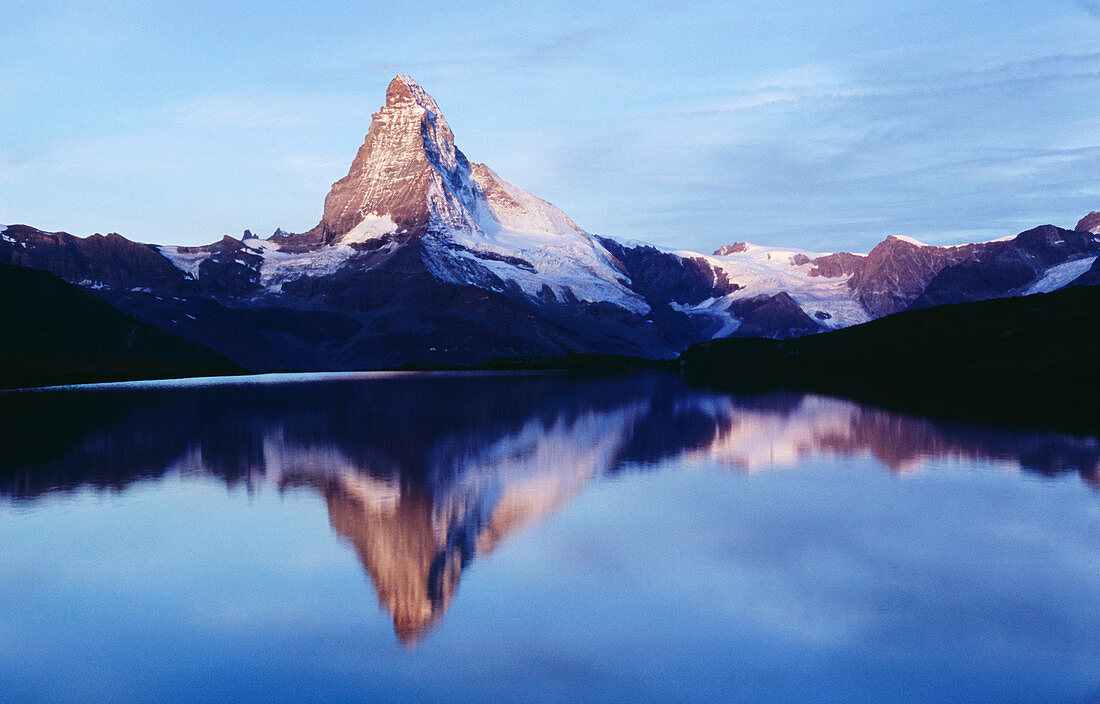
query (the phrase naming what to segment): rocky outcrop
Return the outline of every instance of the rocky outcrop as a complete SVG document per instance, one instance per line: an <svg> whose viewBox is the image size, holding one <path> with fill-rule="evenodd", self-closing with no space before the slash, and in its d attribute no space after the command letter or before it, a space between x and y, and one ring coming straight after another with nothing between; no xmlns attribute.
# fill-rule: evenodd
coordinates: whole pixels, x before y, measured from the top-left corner
<svg viewBox="0 0 1100 704"><path fill-rule="evenodd" d="M442 207L449 191L462 190L464 177L468 178L469 164L464 155L454 147L454 137L437 104L422 88L406 76L401 75L393 79L387 88L385 104L374 116L369 131L346 176L335 183L325 200L323 217L319 227L326 243L352 230L369 215L388 217L399 229L414 232L427 227L432 216L431 207Z"/></svg>
<svg viewBox="0 0 1100 704"><path fill-rule="evenodd" d="M1003 295L1010 291L1023 287L1035 279L1036 272L1019 250L1011 247L999 247L989 255L972 261L946 267L933 277L921 295L910 304L909 308L920 308L938 305L984 300Z"/></svg>
<svg viewBox="0 0 1100 704"><path fill-rule="evenodd" d="M930 281L947 266L973 260L976 254L972 246L962 247L936 247L923 245L891 235L871 251L862 265L849 279L849 286L862 306L875 318L902 310L920 296Z"/></svg>
<svg viewBox="0 0 1100 704"><path fill-rule="evenodd" d="M725 256L745 252L748 248L748 244L745 242L735 242L730 245L724 245L713 252L713 256Z"/></svg>
<svg viewBox="0 0 1100 704"><path fill-rule="evenodd" d="M1067 230L1050 225L1045 225L1021 233L1011 240L982 243L954 249L967 251L968 259L962 263L947 266L932 278L921 295L909 305L914 308L984 300L1029 292L1028 286L1036 282L1047 271L1054 267L1095 255L1100 251L1100 244L1087 233Z"/></svg>
<svg viewBox="0 0 1100 704"><path fill-rule="evenodd" d="M263 261L262 252L247 245L242 241L227 235L220 242L200 248L179 248L181 252L188 253L204 252L210 255L202 260L197 269L199 286L202 293L221 299L241 297L254 293L259 289L260 268Z"/></svg>
<svg viewBox="0 0 1100 704"><path fill-rule="evenodd" d="M728 274L723 270L710 264L703 257L685 257L663 251L648 245L624 245L612 239L599 237L598 241L616 258L635 287L658 299L686 305L694 305L707 299L720 297L738 290L739 286L729 280Z"/></svg>
<svg viewBox="0 0 1100 704"><path fill-rule="evenodd" d="M1100 211L1093 211L1081 219L1077 224L1075 228L1076 232L1084 232L1096 235L1100 235Z"/></svg>
<svg viewBox="0 0 1100 704"><path fill-rule="evenodd" d="M1018 249L1028 260L1037 271L1078 258L1095 254L1100 251L1100 240L1092 237L1087 232L1068 230L1051 225L1044 225L1021 233L1005 244L1010 247ZM995 246L1002 243L986 243L985 247Z"/></svg>
<svg viewBox="0 0 1100 704"><path fill-rule="evenodd" d="M807 261L813 265L809 275L815 277L836 278L853 275L862 270L868 260L867 256L844 252L841 252L818 257Z"/></svg>
<svg viewBox="0 0 1100 704"><path fill-rule="evenodd" d="M736 300L730 307L730 311L742 320L734 335L737 337L762 337L775 339L797 337L819 332L822 327L806 314L787 292L782 292L770 297L762 297Z"/></svg>

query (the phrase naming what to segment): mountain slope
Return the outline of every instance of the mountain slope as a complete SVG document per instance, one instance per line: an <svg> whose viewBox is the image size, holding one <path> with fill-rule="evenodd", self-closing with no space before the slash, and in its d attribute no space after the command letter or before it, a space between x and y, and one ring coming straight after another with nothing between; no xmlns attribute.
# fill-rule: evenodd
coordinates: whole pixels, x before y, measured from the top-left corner
<svg viewBox="0 0 1100 704"><path fill-rule="evenodd" d="M1100 401L1094 390L1100 387L1100 367L1095 363L1100 350L1100 286L1076 286L1058 292L910 310L838 331L789 340L721 339L693 345L680 356L681 366L696 377L732 384L764 384L836 392L888 401L909 400L921 404L920 410L959 412L977 407L1005 416L1025 414L1032 409L1047 415L1067 415L1075 422L1095 428L1100 419Z"/></svg>
<svg viewBox="0 0 1100 704"><path fill-rule="evenodd" d="M95 296L46 272L0 264L0 297L5 303L0 309L0 387L29 386L95 381L238 373L243 370L221 354L190 340L168 334L140 322L113 308Z"/></svg>

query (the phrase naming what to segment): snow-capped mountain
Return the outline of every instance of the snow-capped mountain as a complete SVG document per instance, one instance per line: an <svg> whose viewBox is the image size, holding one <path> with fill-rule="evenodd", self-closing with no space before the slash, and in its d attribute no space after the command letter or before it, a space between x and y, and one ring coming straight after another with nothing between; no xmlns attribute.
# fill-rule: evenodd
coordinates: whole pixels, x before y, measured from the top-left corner
<svg viewBox="0 0 1100 704"><path fill-rule="evenodd" d="M585 232L559 209L498 176L490 167L467 160L435 101L407 75L393 80L347 175L331 186L319 225L304 233L277 232L266 240L249 234L200 247L143 245L114 234L81 238L14 225L0 231L0 261L43 269L86 288L138 319L209 345L251 368L360 368L402 364L467 363L505 356L558 354L573 351L667 357L700 340L726 335L788 337L856 324L910 307L1052 290L1089 277L1100 249L1098 213L1085 217L1074 231L1046 226L998 241L952 247L928 246L904 237L889 237L867 254L825 253L733 243L708 256L616 241Z"/></svg>
<svg viewBox="0 0 1100 704"><path fill-rule="evenodd" d="M502 292L507 286L536 301L609 303L642 316L651 309L644 297L632 289L614 257L557 208L508 182L483 164L471 164L455 146L453 134L434 100L410 78L401 74L390 83L384 107L374 115L370 130L346 176L335 183L327 197L321 222L306 234L277 234L267 241L246 241L246 251L258 258L234 257L233 264L256 269L256 282L265 294L281 294L283 283L305 276L327 275L341 268L376 268L414 239L419 245L420 257L431 276L440 282L472 286ZM163 247L159 250L182 269L197 278L199 265L217 253L193 248Z"/></svg>

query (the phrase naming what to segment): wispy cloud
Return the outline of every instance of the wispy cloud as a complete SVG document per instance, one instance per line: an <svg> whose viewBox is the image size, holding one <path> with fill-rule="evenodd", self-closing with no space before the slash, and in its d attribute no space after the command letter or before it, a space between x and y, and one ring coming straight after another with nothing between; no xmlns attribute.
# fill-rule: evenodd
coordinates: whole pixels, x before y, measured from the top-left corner
<svg viewBox="0 0 1100 704"><path fill-rule="evenodd" d="M810 101L859 99L877 96L894 97L909 93L925 93L944 90L957 92L1008 83L1033 82L1037 83L1078 78L1095 78L1100 76L1100 52L1074 55L1057 54L1024 61L1009 62L983 69L940 73L919 78L867 83L855 78L842 78L819 70L801 72L805 79L787 80L766 80L741 91L712 97L700 102L689 103L673 108L673 112L715 112L748 110L772 106L777 103L796 103ZM1100 8L1100 0L1095 3Z"/></svg>
<svg viewBox="0 0 1100 704"><path fill-rule="evenodd" d="M236 128L291 128L318 124L316 109L304 99L279 96L228 94L220 94L201 97L171 107L170 111L186 124Z"/></svg>

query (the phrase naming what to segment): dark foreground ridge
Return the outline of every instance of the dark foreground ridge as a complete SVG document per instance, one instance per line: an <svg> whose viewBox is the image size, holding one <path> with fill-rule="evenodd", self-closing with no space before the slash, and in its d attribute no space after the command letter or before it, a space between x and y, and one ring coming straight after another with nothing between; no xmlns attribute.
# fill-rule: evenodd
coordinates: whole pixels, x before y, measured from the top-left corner
<svg viewBox="0 0 1100 704"><path fill-rule="evenodd" d="M51 274L33 269L0 264L0 299L7 302L0 310L0 388L129 380L236 374L246 371L222 354L196 342L164 332L122 313L90 293Z"/></svg>
<svg viewBox="0 0 1100 704"><path fill-rule="evenodd" d="M1097 363L1100 346L1100 287L1079 286L1052 293L911 310L841 330L795 339L725 338L693 345L681 355L680 363L686 377L693 382L730 388L780 388L828 393L928 415L989 419L993 421L1057 427L1093 432L1100 428L1100 368Z"/></svg>

